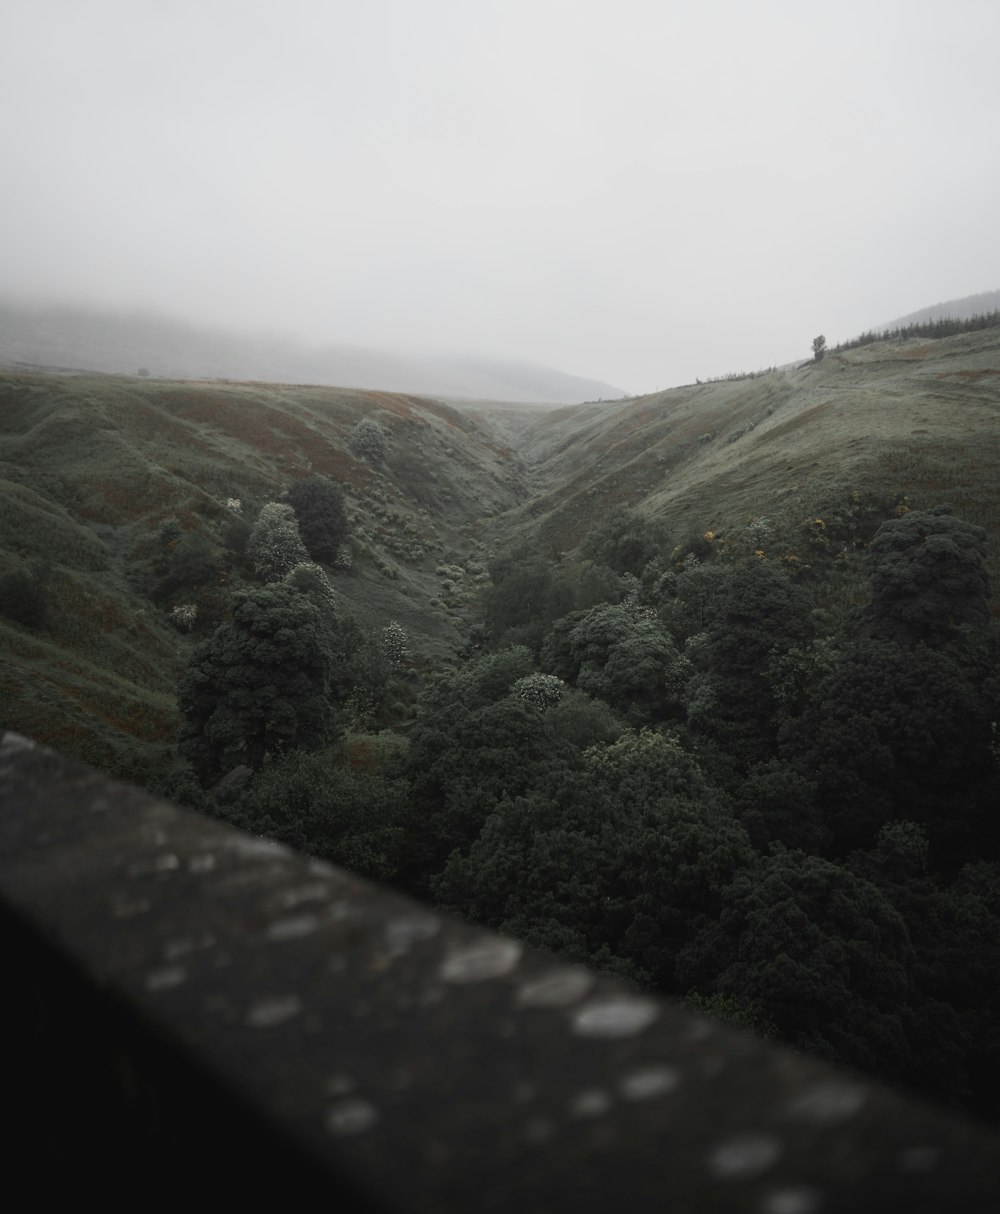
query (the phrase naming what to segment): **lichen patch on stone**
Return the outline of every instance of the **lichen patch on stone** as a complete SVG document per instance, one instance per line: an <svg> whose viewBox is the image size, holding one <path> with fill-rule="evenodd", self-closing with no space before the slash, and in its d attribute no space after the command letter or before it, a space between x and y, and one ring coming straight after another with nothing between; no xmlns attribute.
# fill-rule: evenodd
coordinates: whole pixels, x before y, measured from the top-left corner
<svg viewBox="0 0 1000 1214"><path fill-rule="evenodd" d="M866 1098L864 1090L857 1084L836 1080L826 1080L815 1085L796 1098L790 1105L789 1111L794 1117L821 1123L838 1123L847 1120L862 1108Z"/></svg>
<svg viewBox="0 0 1000 1214"><path fill-rule="evenodd" d="M319 919L313 915L301 915L277 920L270 924L266 930L265 935L267 939L273 942L282 942L305 937L316 931L319 926Z"/></svg>
<svg viewBox="0 0 1000 1214"><path fill-rule="evenodd" d="M576 1002L588 993L593 984L594 978L583 969L564 967L527 982L518 989L516 1000L520 1006L553 1008L566 1007Z"/></svg>
<svg viewBox="0 0 1000 1214"><path fill-rule="evenodd" d="M708 1157L709 1171L719 1180L742 1180L754 1178L766 1172L782 1155L782 1148L778 1139L772 1134L750 1132L729 1138L716 1146Z"/></svg>
<svg viewBox="0 0 1000 1214"><path fill-rule="evenodd" d="M642 1031L654 1022L659 1014L659 1008L655 1001L646 997L625 994L592 1001L577 1010L572 1019L572 1030L582 1037L616 1039L632 1036Z"/></svg>
<svg viewBox="0 0 1000 1214"><path fill-rule="evenodd" d="M181 967L173 966L163 968L152 972L146 976L145 986L148 991L155 992L170 989L183 983L187 977L187 972Z"/></svg>
<svg viewBox="0 0 1000 1214"><path fill-rule="evenodd" d="M378 1110L369 1102L359 1097L351 1097L338 1102L330 1107L326 1114L325 1123L328 1131L337 1136L348 1136L362 1133L374 1127L379 1119Z"/></svg>
<svg viewBox="0 0 1000 1214"><path fill-rule="evenodd" d="M635 1070L624 1076L619 1085L620 1093L625 1100L639 1101L657 1098L671 1093L680 1085L681 1075L675 1068L665 1065L650 1065Z"/></svg>
<svg viewBox="0 0 1000 1214"><path fill-rule="evenodd" d="M297 995L283 995L259 1001L248 1010L245 1021L248 1026L260 1028L274 1027L298 1015L302 1010L302 1002Z"/></svg>
<svg viewBox="0 0 1000 1214"><path fill-rule="evenodd" d="M500 938L484 938L473 943L464 945L454 950L447 955L440 968L440 977L448 983L465 984L487 980L505 975L517 965L522 952L521 946L514 941Z"/></svg>

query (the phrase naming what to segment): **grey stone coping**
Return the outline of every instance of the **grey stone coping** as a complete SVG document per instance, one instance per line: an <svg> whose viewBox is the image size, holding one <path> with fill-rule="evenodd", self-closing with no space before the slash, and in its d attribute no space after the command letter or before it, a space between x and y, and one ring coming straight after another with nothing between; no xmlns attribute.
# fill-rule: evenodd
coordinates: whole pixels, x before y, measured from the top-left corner
<svg viewBox="0 0 1000 1214"><path fill-rule="evenodd" d="M246 1191L338 1195L331 1208L400 1211L751 1211L760 1214L1000 1209L1000 1138L977 1124L715 1025L610 979L446 917L328 865L161 802L8 732L0 744L0 917L9 940L6 1005L22 1018L6 1035L29 1116L25 1159L46 1132L43 1157L74 1159L93 1175L118 1175L124 1191L159 1158L160 1184L181 1175L234 1194L238 1173ZM68 1068L90 1064L95 1050L102 1061L75 1078L74 1115L60 1118ZM109 1129L119 1126L129 1151L107 1156ZM101 1170L87 1163L103 1150Z"/></svg>

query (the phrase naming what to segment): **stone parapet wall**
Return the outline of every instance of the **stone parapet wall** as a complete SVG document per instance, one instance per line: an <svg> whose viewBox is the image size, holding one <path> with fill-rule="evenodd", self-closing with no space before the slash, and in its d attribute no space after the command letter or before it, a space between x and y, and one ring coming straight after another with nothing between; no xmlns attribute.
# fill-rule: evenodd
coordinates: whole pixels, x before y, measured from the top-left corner
<svg viewBox="0 0 1000 1214"><path fill-rule="evenodd" d="M5 959L5 1100L18 1129L6 1152L8 1185L26 1179L36 1199L70 1195L153 1209L161 1201L321 1200L334 1210L473 1211L745 1211L763 1214L1000 1209L1000 1137L946 1111L916 1103L801 1056L735 1034L617 982L438 914L340 870L164 803L8 733L0 745L0 917Z"/></svg>

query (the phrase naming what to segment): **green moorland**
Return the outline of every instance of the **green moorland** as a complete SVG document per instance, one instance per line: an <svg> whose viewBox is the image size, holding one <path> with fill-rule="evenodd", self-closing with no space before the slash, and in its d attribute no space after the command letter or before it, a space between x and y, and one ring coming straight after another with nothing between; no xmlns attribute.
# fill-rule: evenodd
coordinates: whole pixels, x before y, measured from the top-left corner
<svg viewBox="0 0 1000 1214"><path fill-rule="evenodd" d="M947 499L960 515L988 529L991 573L1000 573L1000 415L1000 326L936 341L918 337L879 342L802 365L752 377L688 386L629 401L580 407L524 416L523 449L531 452L534 493L509 519L509 535L526 525L538 530L550 552L574 548L608 510L627 505L664 520L674 534L697 530L726 534L753 517L768 516L791 528L809 518L847 510L855 494L930 505Z"/></svg>
<svg viewBox="0 0 1000 1214"><path fill-rule="evenodd" d="M332 478L345 492L353 560L350 574L337 579L337 589L351 609L373 627L397 620L416 637L424 660L438 661L454 653L477 574L482 579L483 519L512 505L524 490L520 459L478 421L433 401L398 395L300 386L178 382L86 375L0 374L0 573L10 605L0 618L0 692L4 723L98 764L139 773L177 733L176 686L192 645L221 621L230 591L243 584L245 531L262 505L305 476ZM385 458L377 463L351 452L347 438L360 417L373 417L387 435ZM181 634L170 622L171 607L191 602L199 608L195 630ZM31 628L32 610L19 606L23 581L28 599L40 594L45 617ZM137 742L144 748L136 772L130 771ZM239 516L225 504L232 498L241 503Z"/></svg>
<svg viewBox="0 0 1000 1214"><path fill-rule="evenodd" d="M821 361L621 401L550 410L301 386L31 374L0 375L0 722L194 806L410 891L445 908L679 998L723 1020L993 1119L1000 1117L1000 644L991 589L1000 573L1000 324L937 337L911 333L828 352Z"/></svg>

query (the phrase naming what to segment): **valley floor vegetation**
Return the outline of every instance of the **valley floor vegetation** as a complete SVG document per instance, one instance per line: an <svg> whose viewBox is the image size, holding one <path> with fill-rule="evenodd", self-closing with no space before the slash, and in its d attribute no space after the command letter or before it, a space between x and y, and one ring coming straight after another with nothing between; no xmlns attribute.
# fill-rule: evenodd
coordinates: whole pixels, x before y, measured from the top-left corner
<svg viewBox="0 0 1000 1214"><path fill-rule="evenodd" d="M414 684L402 628L369 635L340 611L324 569L309 561L291 507L265 507L247 542L260 585L236 593L227 619L195 650L180 689L181 753L198 776L169 790L188 803L564 956L621 975L744 1028L908 1089L993 1117L1000 1068L1000 681L985 566L986 533L943 507L921 510L856 500L788 535L759 518L726 542L708 531L676 544L657 523L620 511L591 533L573 559L550 561L523 550L494 559L464 663L430 672L406 720L393 723L393 708ZM837 606L848 569L865 578L862 604Z"/></svg>

